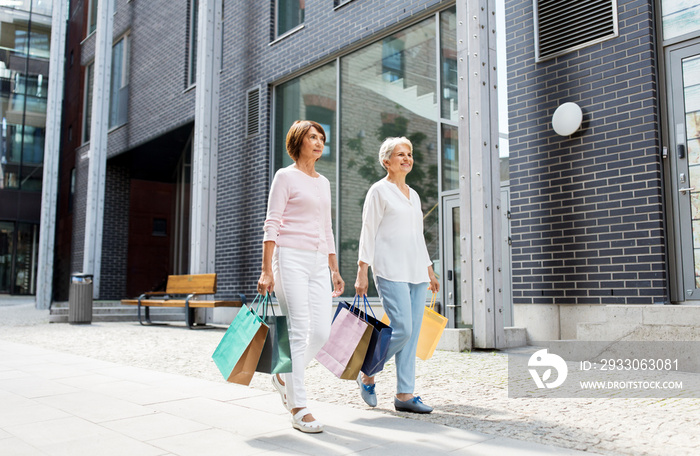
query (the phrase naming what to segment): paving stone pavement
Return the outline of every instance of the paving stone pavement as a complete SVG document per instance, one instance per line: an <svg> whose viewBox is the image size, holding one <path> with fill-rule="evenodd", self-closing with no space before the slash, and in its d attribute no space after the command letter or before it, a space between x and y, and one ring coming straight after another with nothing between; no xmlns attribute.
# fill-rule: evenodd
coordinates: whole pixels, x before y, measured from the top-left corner
<svg viewBox="0 0 700 456"><path fill-rule="evenodd" d="M507 354L491 351L453 352L437 351L429 361L417 360L416 391L435 411L428 415L417 415L410 418L466 430L569 449L609 455L700 455L700 399L677 398L667 399L620 398L612 399L536 399L508 397ZM188 331L182 324L146 327L133 322L109 323L96 322L88 325L48 324L48 311L35 310L32 303L0 304L0 340L28 344L129 366L140 367L214 381L224 381L210 358L226 328ZM361 409L367 409L354 382L337 379L320 364L313 362L306 371L307 391L311 400ZM384 371L377 376L378 414L396 415L392 401L395 384L394 362L387 362ZM250 386L261 391L274 392L267 375L257 373Z"/></svg>

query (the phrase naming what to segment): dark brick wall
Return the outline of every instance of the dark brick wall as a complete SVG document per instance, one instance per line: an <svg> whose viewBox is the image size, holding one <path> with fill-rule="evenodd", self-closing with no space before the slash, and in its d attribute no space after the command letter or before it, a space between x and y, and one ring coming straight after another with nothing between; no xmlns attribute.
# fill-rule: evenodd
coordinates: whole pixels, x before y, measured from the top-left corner
<svg viewBox="0 0 700 456"><path fill-rule="evenodd" d="M653 1L618 0L620 36L541 63L534 62L532 0L508 0L506 4L509 106L513 302L517 304L543 303L572 304L649 304L666 300L667 285L665 264L658 100L653 33ZM578 103L585 113L582 129L568 138L557 136L551 128L551 116L558 105L570 101Z"/></svg>
<svg viewBox="0 0 700 456"><path fill-rule="evenodd" d="M106 170L106 179L101 266L100 299L123 299L126 295L127 254L128 250L130 172L128 167L108 164Z"/></svg>
<svg viewBox="0 0 700 456"><path fill-rule="evenodd" d="M304 29L272 44L272 14L274 2L253 2L225 1L223 71L221 75L220 135L217 214L216 269L218 276L218 291L221 296L232 297L239 293L254 294L260 271L262 244L262 228L265 216L270 177L271 98L273 85L282 79L310 69L332 57L348 53L359 45L370 42L381 34L401 28L431 12L452 5L453 1L422 0L391 2L380 0L356 0L334 10L332 0L307 0L306 5ZM262 121L260 134L249 138L245 135L246 119L246 92L256 86L261 86ZM351 286L351 278L345 277L346 282Z"/></svg>

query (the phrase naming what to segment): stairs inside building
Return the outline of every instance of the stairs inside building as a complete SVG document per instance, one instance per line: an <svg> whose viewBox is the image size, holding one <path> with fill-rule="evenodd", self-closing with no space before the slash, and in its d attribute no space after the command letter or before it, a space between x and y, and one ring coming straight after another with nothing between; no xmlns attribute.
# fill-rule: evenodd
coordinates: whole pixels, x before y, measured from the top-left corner
<svg viewBox="0 0 700 456"><path fill-rule="evenodd" d="M137 306L131 305L122 305L120 301L104 300L94 300L92 310L92 322L111 322L138 321ZM168 321L176 321L183 322L185 319L185 312L184 308L157 308L155 307L150 309L150 314L153 321L161 322ZM69 303L67 302L53 302L50 310L49 323L68 323Z"/></svg>

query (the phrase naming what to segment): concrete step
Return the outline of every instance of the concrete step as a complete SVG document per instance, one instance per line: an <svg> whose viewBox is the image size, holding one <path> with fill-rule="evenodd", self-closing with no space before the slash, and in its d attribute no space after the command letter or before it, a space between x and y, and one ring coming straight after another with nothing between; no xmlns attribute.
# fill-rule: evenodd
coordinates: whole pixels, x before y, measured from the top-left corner
<svg viewBox="0 0 700 456"><path fill-rule="evenodd" d="M99 322L138 321L137 306L131 305L123 305L118 301L107 301L98 300L93 301L92 312L92 321ZM185 308L151 308L150 314L153 321L185 321ZM49 322L54 323L67 323L69 314L69 302L53 302L50 311Z"/></svg>
<svg viewBox="0 0 700 456"><path fill-rule="evenodd" d="M682 340L693 341L700 340L700 306L690 305L607 305L603 310L604 321L579 323L576 326L576 339L582 341L595 341L634 340L642 341L647 340Z"/></svg>

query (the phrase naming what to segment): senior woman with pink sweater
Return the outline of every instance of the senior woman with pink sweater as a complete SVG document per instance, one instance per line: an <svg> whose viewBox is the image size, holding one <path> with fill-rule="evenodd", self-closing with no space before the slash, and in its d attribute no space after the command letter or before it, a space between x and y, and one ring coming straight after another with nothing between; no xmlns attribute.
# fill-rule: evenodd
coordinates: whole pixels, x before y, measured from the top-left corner
<svg viewBox="0 0 700 456"><path fill-rule="evenodd" d="M272 384L278 391L286 408L292 413L292 427L306 433L323 432L323 426L306 407L307 400L304 379L304 370L329 337L332 314L332 296L342 294L345 285L339 273L331 219L331 194L329 180L315 171L315 163L322 155L325 145L325 132L321 125L313 121L299 120L291 126L286 139L287 152L295 163L276 172L270 191L264 228L262 270L257 287L259 293L275 291L279 303L288 320L292 371L283 377L278 374L272 376Z"/></svg>

